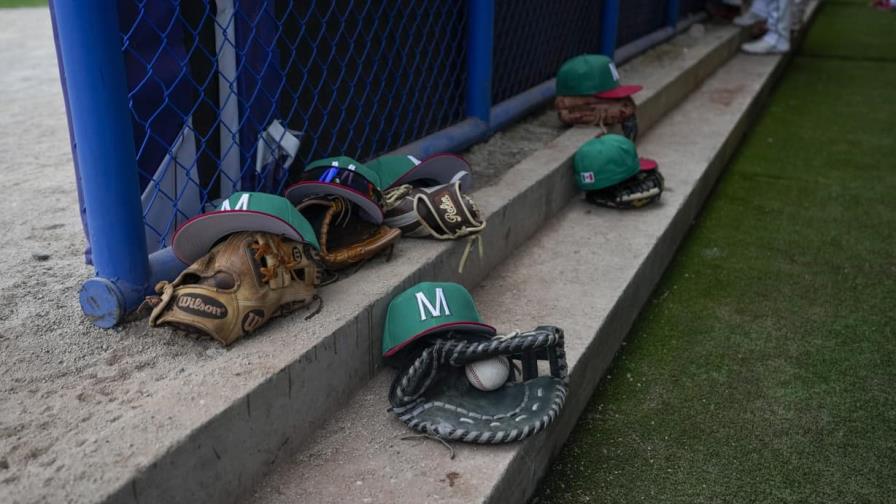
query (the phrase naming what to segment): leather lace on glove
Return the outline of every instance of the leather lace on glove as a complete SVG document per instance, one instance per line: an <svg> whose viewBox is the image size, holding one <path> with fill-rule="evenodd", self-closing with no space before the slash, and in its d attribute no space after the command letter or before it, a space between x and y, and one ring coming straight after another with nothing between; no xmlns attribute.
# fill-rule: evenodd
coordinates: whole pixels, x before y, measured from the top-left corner
<svg viewBox="0 0 896 504"><path fill-rule="evenodd" d="M481 231L486 225L477 206L471 197L461 192L459 180L454 182L432 187L417 188L410 185L404 185L388 190L385 194L385 224L400 229L404 236L413 237L429 237L446 240L455 239Z"/></svg>
<svg viewBox="0 0 896 504"><path fill-rule="evenodd" d="M296 207L309 221L316 232L320 247L320 259L328 270L337 271L354 265L358 265L384 251L390 250L401 235L400 230L384 225L374 224L360 217L356 207L343 198L332 196L307 199Z"/></svg>
<svg viewBox="0 0 896 504"><path fill-rule="evenodd" d="M638 128L636 112L636 104L632 98L610 99L591 96L557 96L555 100L555 105L560 121L567 125L588 125L601 127L606 132L614 126L618 126L622 134L631 140L636 141L638 133Z"/></svg>

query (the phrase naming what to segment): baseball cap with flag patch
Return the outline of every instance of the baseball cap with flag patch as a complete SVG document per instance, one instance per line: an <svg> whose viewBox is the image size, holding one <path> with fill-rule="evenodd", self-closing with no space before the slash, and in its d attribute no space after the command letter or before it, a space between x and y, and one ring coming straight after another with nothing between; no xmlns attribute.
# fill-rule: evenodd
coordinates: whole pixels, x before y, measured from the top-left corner
<svg viewBox="0 0 896 504"><path fill-rule="evenodd" d="M576 182L579 188L586 191L599 190L619 183L631 177L641 171L649 171L657 168L657 162L647 159L639 159L634 144L624 136L613 134L606 134L586 142L577 151L574 156L574 174Z"/></svg>
<svg viewBox="0 0 896 504"><path fill-rule="evenodd" d="M360 208L362 215L372 222L378 224L383 222L382 199L382 184L378 174L363 164L349 157L341 156L317 160L307 165L300 175L300 181L287 188L284 194L293 204L297 204L308 198L321 195L340 196L355 204Z"/></svg>
<svg viewBox="0 0 896 504"><path fill-rule="evenodd" d="M187 264L192 263L207 253L220 240L231 233L243 231L261 231L283 236L289 239L309 244L319 250L319 243L311 225L286 198L272 194L253 192L237 192L222 202L217 210L197 215L180 226L174 236L172 242L172 248L178 259Z"/></svg>
<svg viewBox="0 0 896 504"><path fill-rule="evenodd" d="M560 68L556 77L556 95L561 96L595 96L601 98L622 98L630 96L641 90L643 86L635 85L620 85L620 79L618 71L612 60L606 56L593 54L583 54L567 60Z"/></svg>
<svg viewBox="0 0 896 504"><path fill-rule="evenodd" d="M430 156L422 160L422 161L410 155L385 155L368 162L367 167L376 172L379 176L384 189L415 182L423 182L426 187L441 185L459 180L463 191L470 191L472 187L472 178L470 166L464 158L450 153L443 153Z"/></svg>
<svg viewBox="0 0 896 504"><path fill-rule="evenodd" d="M469 292L460 284L444 282L422 282L410 288L393 298L388 308L382 342L382 350L385 357L391 357L412 343L426 336L452 331L463 331L477 333L492 337L497 333L493 327L482 323L474 302Z"/></svg>

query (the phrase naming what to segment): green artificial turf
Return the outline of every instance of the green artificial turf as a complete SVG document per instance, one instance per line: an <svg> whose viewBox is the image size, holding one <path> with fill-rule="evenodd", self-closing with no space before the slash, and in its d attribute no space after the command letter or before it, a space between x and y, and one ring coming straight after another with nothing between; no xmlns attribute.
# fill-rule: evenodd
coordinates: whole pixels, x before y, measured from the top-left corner
<svg viewBox="0 0 896 504"><path fill-rule="evenodd" d="M48 2L47 0L0 0L0 8L28 7L43 6L47 6Z"/></svg>
<svg viewBox="0 0 896 504"><path fill-rule="evenodd" d="M540 503L895 502L896 497L896 187L896 63L798 56L792 62L762 117L750 133L641 316L533 500ZM810 33L807 48L818 49L836 24L854 22L836 10L825 9ZM893 30L888 44L895 50L896 34Z"/></svg>
<svg viewBox="0 0 896 504"><path fill-rule="evenodd" d="M868 7L870 2L846 3L841 1L823 3L816 21L806 39L802 50L804 55L810 56L833 57L870 60L896 61L896 12L884 12Z"/></svg>

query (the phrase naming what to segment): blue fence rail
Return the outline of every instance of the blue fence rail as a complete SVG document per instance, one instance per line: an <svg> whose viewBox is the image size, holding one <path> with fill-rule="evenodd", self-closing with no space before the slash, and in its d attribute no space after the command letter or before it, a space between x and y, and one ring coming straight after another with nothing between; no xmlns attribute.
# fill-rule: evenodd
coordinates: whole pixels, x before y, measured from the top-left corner
<svg viewBox="0 0 896 504"><path fill-rule="evenodd" d="M618 47L644 48L673 32L678 20L703 9L703 0L393 0L216 0L207 2L100 0L86 4L50 0L68 114L85 232L88 238L87 261L95 265L98 276L85 283L81 293L82 308L99 326L111 327L138 304L156 281L174 276L182 267L167 248L178 225L236 190L280 191L307 161L340 153L364 160L392 150L420 155L464 148L503 127L554 96L553 73L566 58L586 52L617 54Z"/></svg>

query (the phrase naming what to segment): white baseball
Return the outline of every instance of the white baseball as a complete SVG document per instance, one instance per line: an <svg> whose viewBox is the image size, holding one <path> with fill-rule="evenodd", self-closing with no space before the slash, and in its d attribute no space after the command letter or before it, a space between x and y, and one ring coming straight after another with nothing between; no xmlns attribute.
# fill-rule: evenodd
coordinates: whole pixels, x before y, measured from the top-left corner
<svg viewBox="0 0 896 504"><path fill-rule="evenodd" d="M504 357L497 357L489 359L483 360L470 363L465 366L465 371L468 381L476 388L483 391L492 391L501 387L508 379L510 370L508 360Z"/></svg>

